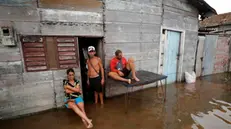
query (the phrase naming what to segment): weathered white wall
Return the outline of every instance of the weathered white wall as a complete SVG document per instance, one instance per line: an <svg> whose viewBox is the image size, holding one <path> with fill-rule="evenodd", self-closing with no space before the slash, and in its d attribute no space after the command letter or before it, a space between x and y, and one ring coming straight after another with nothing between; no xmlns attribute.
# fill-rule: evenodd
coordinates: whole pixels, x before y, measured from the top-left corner
<svg viewBox="0 0 231 129"><path fill-rule="evenodd" d="M158 62L158 53L160 36L160 32L162 17L161 18L162 12L162 0L148 1L150 0L135 0L131 1L113 0L106 0L105 3L105 52L106 68L109 64L110 59L114 56L114 52L118 49L122 50L123 53L126 58L133 57L137 60L135 62L137 69L147 70L153 72L157 72ZM112 85L107 87L106 94L107 96L111 96L123 93L126 91L123 86L116 86ZM111 89L109 94L109 88Z"/></svg>
<svg viewBox="0 0 231 129"><path fill-rule="evenodd" d="M66 76L65 70L61 70L40 72L25 72L24 68L23 57L21 53L20 41L18 35L35 35L76 36L103 36L103 26L102 3L93 7L89 6L82 8L76 6L73 9L72 7L76 2L74 0L72 5L65 5L65 7L61 5L52 5L43 1L43 3L39 3L42 8L37 8L36 0L30 2L23 0L14 1L10 0L8 1L0 1L0 26L8 26L13 27L16 35L16 47L9 47L3 46L0 42L0 118L9 118L17 116L40 111L63 106L64 93L63 92L62 81ZM75 69L77 78L80 78L80 68ZM49 10L46 5L49 5Z"/></svg>
<svg viewBox="0 0 231 129"><path fill-rule="evenodd" d="M40 9L41 19L41 24L40 30L42 35L64 35L93 36L103 36L103 17L101 12L94 12L74 11L70 11L51 9Z"/></svg>
<svg viewBox="0 0 231 129"><path fill-rule="evenodd" d="M202 61L204 53L204 46L205 40L205 36L198 36L199 41L197 50L196 65L196 76L198 77L202 75Z"/></svg>
<svg viewBox="0 0 231 129"><path fill-rule="evenodd" d="M187 0L164 0L164 5L163 23L163 27L170 28L181 31L182 29L185 34L185 38L180 42L184 44L183 53L183 59L182 76L182 80L184 77L184 72L187 71L192 71L194 70L195 56L196 49L198 37L198 13L197 9L192 6L193 5L188 4Z"/></svg>
<svg viewBox="0 0 231 129"><path fill-rule="evenodd" d="M8 118L26 114L45 110L49 109L63 106L64 92L63 93L62 80L67 77L66 76L65 70L60 70L56 71L47 71L43 72L23 73L1 74L0 79L1 80L0 87L0 104L1 102L0 109L0 117L3 118ZM80 79L80 71L79 69L75 69L76 73L76 78Z"/></svg>
<svg viewBox="0 0 231 129"><path fill-rule="evenodd" d="M38 6L35 0L25 4L23 0L17 0L17 3L11 1L0 1L0 26L12 26L15 30L16 34L25 35L46 35L87 36L105 36L105 42L104 46L105 54L105 67L109 66L109 61L114 55L115 49L121 49L124 53L125 57L135 57L137 69L147 70L153 72L158 72L159 56L159 47L161 30L161 26L184 30L185 32L185 49L183 70L192 70L193 68L197 37L198 23L197 18L198 12L184 0L132 0L128 1L122 0L105 0L104 7L100 0L93 0L94 4L86 5L81 2L89 2L89 0L68 0L63 3L63 0L57 0L56 3L52 3L52 0L38 1ZM20 42L16 39L17 43L17 47L5 47L0 44L0 118L7 118L48 109L63 106L63 98L62 79L65 78L65 70L30 73L26 73L24 69L20 46ZM117 95L125 92L124 87L120 86L111 88L112 95ZM80 77L80 69L76 69L76 73L78 78ZM154 87L153 83L144 87ZM110 91L106 89L107 94Z"/></svg>
<svg viewBox="0 0 231 129"><path fill-rule="evenodd" d="M37 6L34 2L30 3L26 2L24 6L25 0L18 0L18 4L13 2L0 1L0 26L9 25L13 26L17 34L26 35L73 35L77 36L81 35L98 36L103 36L103 26L102 3L96 7L87 6L83 9L79 7L74 6L74 11L71 7L69 4L69 8L63 5L67 10L61 9L61 5L57 6L56 4L52 5L43 1L41 6L41 2L39 1L41 8L37 8ZM4 2L9 4L12 6L5 6ZM46 5L49 5L50 9L46 8ZM78 4L78 1L72 3Z"/></svg>
<svg viewBox="0 0 231 129"><path fill-rule="evenodd" d="M161 33L161 25L163 29L172 29L176 30L183 31L185 36L182 40L184 44L183 58L182 73L185 71L194 71L194 65L196 48L198 31L198 10L189 4L188 4L187 0L157 0L155 1L143 0L123 1L119 2L119 0L106 0L105 21L105 42L106 40L105 49L106 53L105 57L107 61L106 62L106 66L108 65L109 61L113 56L116 49L121 49L124 53L125 57L135 56L136 60L137 69L141 69L146 70L153 72L158 72L159 58L159 49ZM108 96L116 95L125 92L125 89L121 86L115 86L111 85L112 89L108 88ZM160 65L159 67L161 70L162 68ZM151 87L155 86L153 83ZM182 74L182 79L184 76Z"/></svg>

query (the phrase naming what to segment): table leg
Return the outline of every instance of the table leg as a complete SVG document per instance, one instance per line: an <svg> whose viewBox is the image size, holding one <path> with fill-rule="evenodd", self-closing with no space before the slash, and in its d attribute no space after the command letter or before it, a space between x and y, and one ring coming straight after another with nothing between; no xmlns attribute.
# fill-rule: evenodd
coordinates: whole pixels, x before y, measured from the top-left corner
<svg viewBox="0 0 231 129"><path fill-rule="evenodd" d="M159 84L157 80L155 83L156 84L157 92L157 98L161 97L159 95L159 89L158 84Z"/></svg>
<svg viewBox="0 0 231 129"><path fill-rule="evenodd" d="M162 80L160 80L160 87L162 91L161 95L162 94L163 95L164 94L164 90ZM163 102L164 100L164 96L162 96Z"/></svg>
<svg viewBox="0 0 231 129"><path fill-rule="evenodd" d="M111 86L109 84L107 88L108 88L108 94L110 94L108 95L109 96L111 97ZM106 87L105 87L105 90L106 90ZM106 85L105 85L106 86Z"/></svg>
<svg viewBox="0 0 231 129"><path fill-rule="evenodd" d="M163 89L163 84L161 79L160 81L160 85L163 92L164 92Z"/></svg>
<svg viewBox="0 0 231 129"><path fill-rule="evenodd" d="M128 106L130 103L130 98L128 93ZM133 93L133 87L132 85L131 92L129 90L129 93Z"/></svg>
<svg viewBox="0 0 231 129"><path fill-rule="evenodd" d="M165 91L164 101L166 101L167 88L167 77L165 80L165 90L164 93Z"/></svg>
<svg viewBox="0 0 231 129"><path fill-rule="evenodd" d="M129 91L127 86L127 90L125 96L125 113L129 112L128 111L128 97Z"/></svg>

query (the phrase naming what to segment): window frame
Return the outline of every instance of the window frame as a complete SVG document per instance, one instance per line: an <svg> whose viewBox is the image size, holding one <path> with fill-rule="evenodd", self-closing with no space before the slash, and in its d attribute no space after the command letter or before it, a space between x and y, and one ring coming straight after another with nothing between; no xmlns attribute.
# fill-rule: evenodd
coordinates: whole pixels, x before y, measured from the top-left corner
<svg viewBox="0 0 231 129"><path fill-rule="evenodd" d="M79 52L78 37L72 36L47 36L29 35L22 35L20 38L21 52L23 65L26 72L37 72L44 71L61 70L71 68L79 68ZM25 50L26 47L23 45L26 43L35 43L37 42L32 42L28 40L35 38L34 37L38 38L42 38L42 40L43 41L39 42L43 44L45 61L46 65L46 69L41 69L31 70L27 68L31 66L28 66L27 63L28 61L25 60L29 57L26 57L26 53L27 53ZM76 50L74 50L76 61L73 65L77 65L74 67L60 67L60 60L59 58L58 43L60 43L56 40L59 38L73 38L74 40L74 41L70 43L72 43L74 44L73 48ZM56 46L55 54L57 59L57 68L50 68L50 66L48 56L47 44L46 39L47 37L51 37L53 38L53 42ZM26 37L28 41L23 41ZM73 47L68 46L71 48ZM33 66L36 67L38 66ZM31 48L33 48L32 46ZM33 67L32 65L31 67Z"/></svg>

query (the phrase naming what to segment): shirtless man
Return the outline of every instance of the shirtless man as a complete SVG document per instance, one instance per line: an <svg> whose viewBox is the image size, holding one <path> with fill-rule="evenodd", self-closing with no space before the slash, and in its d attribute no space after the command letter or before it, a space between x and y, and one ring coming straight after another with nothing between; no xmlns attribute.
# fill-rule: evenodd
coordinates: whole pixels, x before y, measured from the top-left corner
<svg viewBox="0 0 231 129"><path fill-rule="evenodd" d="M88 48L88 52L89 58L87 61L88 71L88 79L87 83L93 88L94 92L95 100L95 104L99 103L98 102L98 96L100 97L100 101L102 105L104 104L103 97L103 92L104 76L104 71L102 63L100 58L95 56L96 52L94 47L93 46L89 46ZM101 72L101 76L100 74Z"/></svg>
<svg viewBox="0 0 231 129"><path fill-rule="evenodd" d="M130 84L131 83L131 79L126 79L127 75L128 77L131 71L132 73L132 79L134 79L136 81L141 81L137 78L136 73L134 62L134 59L133 58L129 58L128 61L122 56L122 52L121 50L117 50L115 53L115 57L111 60L110 65L110 69L111 71L109 72L109 76L114 79L117 80L126 82Z"/></svg>

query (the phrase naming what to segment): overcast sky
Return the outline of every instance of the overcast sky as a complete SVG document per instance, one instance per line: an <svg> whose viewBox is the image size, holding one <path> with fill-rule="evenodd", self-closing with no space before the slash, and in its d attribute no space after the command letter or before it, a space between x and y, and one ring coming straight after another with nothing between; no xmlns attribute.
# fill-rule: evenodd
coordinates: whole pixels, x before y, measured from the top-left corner
<svg viewBox="0 0 231 129"><path fill-rule="evenodd" d="M208 4L216 10L218 14L224 13L231 12L231 0L205 0Z"/></svg>

